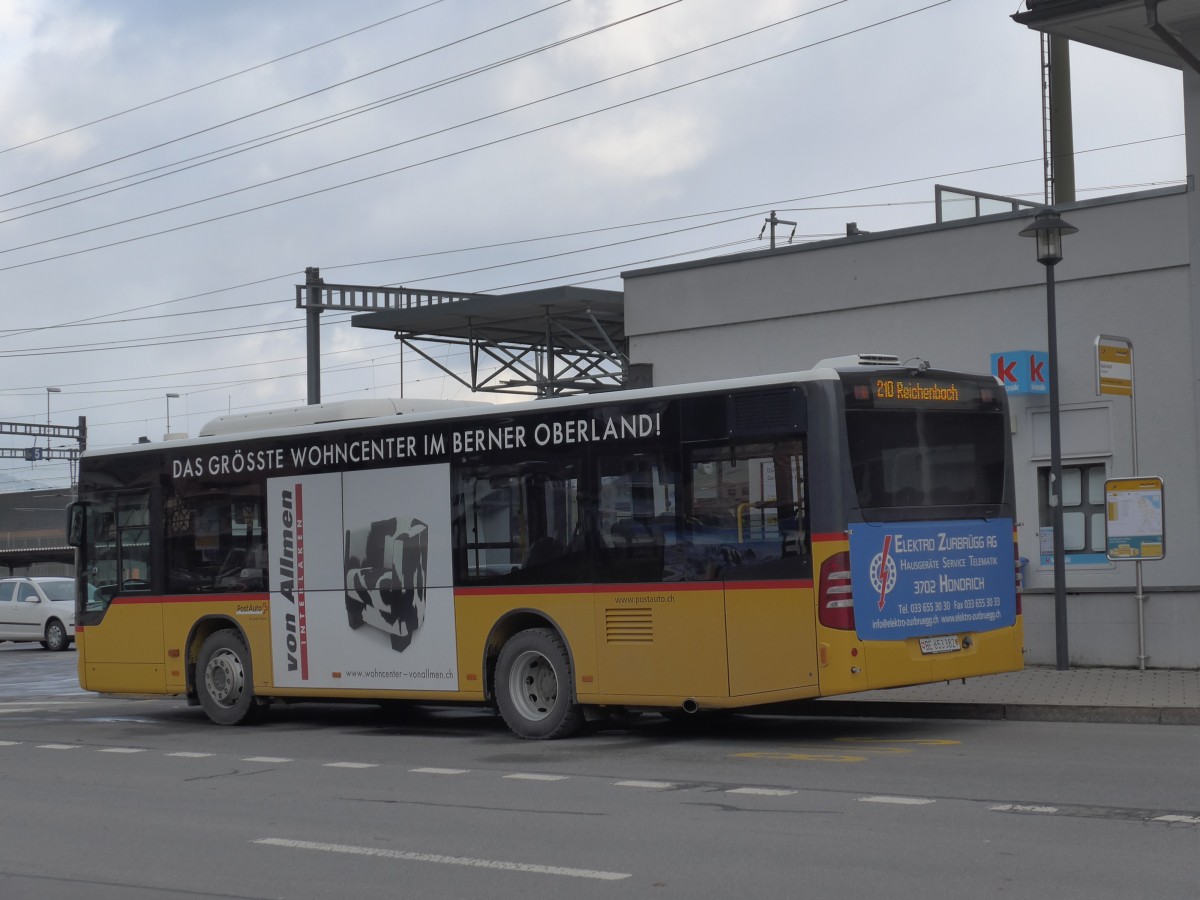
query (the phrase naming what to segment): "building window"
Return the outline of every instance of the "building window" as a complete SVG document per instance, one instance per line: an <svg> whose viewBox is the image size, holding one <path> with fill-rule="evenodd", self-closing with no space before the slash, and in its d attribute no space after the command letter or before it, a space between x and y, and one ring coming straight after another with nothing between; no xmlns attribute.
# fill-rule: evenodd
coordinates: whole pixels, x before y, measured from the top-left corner
<svg viewBox="0 0 1200 900"><path fill-rule="evenodd" d="M1092 565L1107 564L1105 533L1105 495L1104 486L1107 475L1106 463L1072 463L1062 465L1063 539L1066 564L1071 565ZM1053 511L1048 501L1050 467L1046 466L1038 469L1040 563L1045 566L1053 566Z"/></svg>

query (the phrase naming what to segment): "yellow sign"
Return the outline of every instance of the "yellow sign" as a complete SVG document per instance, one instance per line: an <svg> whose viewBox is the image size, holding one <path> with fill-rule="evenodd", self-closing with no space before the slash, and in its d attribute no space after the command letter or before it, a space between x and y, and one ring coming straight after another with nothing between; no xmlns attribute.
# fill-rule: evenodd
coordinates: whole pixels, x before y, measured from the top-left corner
<svg viewBox="0 0 1200 900"><path fill-rule="evenodd" d="M1127 345L1118 345L1097 343L1097 358L1099 377L1099 394L1131 396L1133 392L1132 367L1132 347Z"/></svg>

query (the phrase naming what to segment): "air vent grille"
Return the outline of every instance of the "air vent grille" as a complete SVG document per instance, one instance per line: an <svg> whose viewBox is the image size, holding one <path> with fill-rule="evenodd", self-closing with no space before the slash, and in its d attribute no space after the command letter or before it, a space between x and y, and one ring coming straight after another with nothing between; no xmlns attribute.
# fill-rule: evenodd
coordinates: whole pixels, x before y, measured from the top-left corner
<svg viewBox="0 0 1200 900"><path fill-rule="evenodd" d="M795 411L794 392L790 387L778 390L738 394L732 396L733 404L732 431L735 436L773 433L793 430L797 425Z"/></svg>
<svg viewBox="0 0 1200 900"><path fill-rule="evenodd" d="M651 643L654 638L653 614L651 609L616 609L608 608L605 612L605 637L607 643Z"/></svg>

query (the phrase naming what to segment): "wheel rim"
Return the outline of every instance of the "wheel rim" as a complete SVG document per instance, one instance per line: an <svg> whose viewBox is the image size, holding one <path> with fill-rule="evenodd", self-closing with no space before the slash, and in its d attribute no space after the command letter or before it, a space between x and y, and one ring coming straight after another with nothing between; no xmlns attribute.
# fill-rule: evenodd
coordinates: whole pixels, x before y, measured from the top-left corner
<svg viewBox="0 0 1200 900"><path fill-rule="evenodd" d="M540 653L530 650L520 654L510 669L508 681L509 693L517 712L524 718L531 721L540 721L550 714L558 698L558 678L550 661Z"/></svg>
<svg viewBox="0 0 1200 900"><path fill-rule="evenodd" d="M210 658L205 671L205 686L210 697L221 706L228 707L234 706L245 690L245 671L241 660L234 652L227 649L221 649Z"/></svg>
<svg viewBox="0 0 1200 900"><path fill-rule="evenodd" d="M61 626L57 623L53 623L48 627L46 636L48 645L53 648L57 648L61 644L64 639L65 635Z"/></svg>

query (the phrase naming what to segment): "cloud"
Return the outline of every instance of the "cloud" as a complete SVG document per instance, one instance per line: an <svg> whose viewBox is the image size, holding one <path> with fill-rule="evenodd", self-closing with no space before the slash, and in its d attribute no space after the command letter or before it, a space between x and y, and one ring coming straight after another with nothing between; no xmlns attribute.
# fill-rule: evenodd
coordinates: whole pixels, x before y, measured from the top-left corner
<svg viewBox="0 0 1200 900"><path fill-rule="evenodd" d="M624 116L618 120L590 122L573 129L565 144L573 165L582 166L600 178L613 181L644 182L672 178L683 174L702 162L713 146L713 132L719 123L712 120L703 121L689 112L657 112L647 111Z"/></svg>

